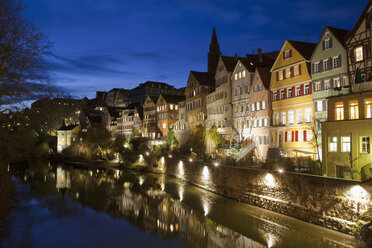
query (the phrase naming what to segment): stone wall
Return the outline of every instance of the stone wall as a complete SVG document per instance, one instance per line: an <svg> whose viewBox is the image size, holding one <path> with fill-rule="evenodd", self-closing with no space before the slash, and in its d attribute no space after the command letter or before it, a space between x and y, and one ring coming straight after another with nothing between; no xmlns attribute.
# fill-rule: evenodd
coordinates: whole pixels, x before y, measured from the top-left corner
<svg viewBox="0 0 372 248"><path fill-rule="evenodd" d="M187 181L192 184L223 196L290 216L312 223L346 233L353 234L372 219L372 182L362 183L339 179L284 172L260 170L255 169L196 164L192 162L167 158L163 166L159 161L159 166L153 169L152 172L163 173Z"/></svg>

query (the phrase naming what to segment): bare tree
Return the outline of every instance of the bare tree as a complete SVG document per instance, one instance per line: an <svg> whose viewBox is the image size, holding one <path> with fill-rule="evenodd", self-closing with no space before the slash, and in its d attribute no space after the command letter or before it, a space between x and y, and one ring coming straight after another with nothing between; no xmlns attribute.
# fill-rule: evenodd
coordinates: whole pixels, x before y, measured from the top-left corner
<svg viewBox="0 0 372 248"><path fill-rule="evenodd" d="M50 80L48 72L46 69L45 57L49 54L50 43L42 32L36 27L25 19L22 14L24 6L20 0L0 0L0 114L8 110L7 106L27 99L31 99L38 95L49 93L53 88L50 84Z"/></svg>

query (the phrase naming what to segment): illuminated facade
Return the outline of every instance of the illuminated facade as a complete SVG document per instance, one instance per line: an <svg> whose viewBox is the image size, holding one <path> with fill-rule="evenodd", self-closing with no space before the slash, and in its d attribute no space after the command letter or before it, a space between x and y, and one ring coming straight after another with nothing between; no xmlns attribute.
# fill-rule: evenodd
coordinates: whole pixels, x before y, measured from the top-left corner
<svg viewBox="0 0 372 248"><path fill-rule="evenodd" d="M329 176L357 180L365 180L372 177L372 159L370 149L370 143L372 136L372 91L368 91L361 93L356 93L340 96L335 96L328 98L328 121L322 124L322 131L323 153L323 174Z"/></svg>
<svg viewBox="0 0 372 248"><path fill-rule="evenodd" d="M156 97L148 96L145 100L143 106L143 118L142 137L145 137L153 139L154 139L161 136L161 133L157 123L157 115L156 104L158 97Z"/></svg>
<svg viewBox="0 0 372 248"><path fill-rule="evenodd" d="M169 127L170 128L174 129L174 124L176 123L178 119L179 109L179 102L184 101L185 97L184 96L170 95L160 95L158 99L156 104L157 116L157 124L161 132L161 135L159 132L158 137L159 139L161 136L166 137L168 132Z"/></svg>
<svg viewBox="0 0 372 248"><path fill-rule="evenodd" d="M271 147L277 150L279 154L285 155L290 157L307 156L315 159L315 152L316 148L313 131L314 133L312 86L309 68L310 68L310 58L314 50L316 44L310 43L286 40L271 70L272 74L270 88L271 92L273 117L272 121L273 125L271 132Z"/></svg>
<svg viewBox="0 0 372 248"><path fill-rule="evenodd" d="M66 126L64 121L62 125L57 131L57 152L60 153L66 148L70 146L72 143L80 141L78 139L78 135L81 128L81 126L77 124L74 124Z"/></svg>

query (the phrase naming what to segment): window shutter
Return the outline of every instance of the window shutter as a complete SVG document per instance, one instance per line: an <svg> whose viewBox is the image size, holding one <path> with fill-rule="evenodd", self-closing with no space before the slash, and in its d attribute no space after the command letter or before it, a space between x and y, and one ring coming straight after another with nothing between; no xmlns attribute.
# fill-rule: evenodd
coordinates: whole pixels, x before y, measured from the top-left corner
<svg viewBox="0 0 372 248"><path fill-rule="evenodd" d="M298 141L298 131L296 129L295 133L295 137L296 135L295 140L297 143Z"/></svg>
<svg viewBox="0 0 372 248"><path fill-rule="evenodd" d="M281 71L283 72L283 79L286 79L286 75L285 70Z"/></svg>
<svg viewBox="0 0 372 248"><path fill-rule="evenodd" d="M289 53L289 57L292 57L292 50L290 48Z"/></svg>
<svg viewBox="0 0 372 248"><path fill-rule="evenodd" d="M314 74L314 63L312 63L312 69L311 67L312 71L312 74ZM299 66L300 66L300 65L299 64Z"/></svg>
<svg viewBox="0 0 372 248"><path fill-rule="evenodd" d="M339 78L341 87L343 86L343 77L341 77Z"/></svg>
<svg viewBox="0 0 372 248"><path fill-rule="evenodd" d="M327 110L326 107L327 109L327 104L326 100L324 100L322 101L323 107L323 111L327 111Z"/></svg>
<svg viewBox="0 0 372 248"><path fill-rule="evenodd" d="M294 67L290 67L290 76L293 77L294 77Z"/></svg>
<svg viewBox="0 0 372 248"><path fill-rule="evenodd" d="M312 94L312 91L313 83L309 83L309 94Z"/></svg>
<svg viewBox="0 0 372 248"><path fill-rule="evenodd" d="M315 112L318 112L318 110L317 106L317 104L318 106L317 101L314 102Z"/></svg>
<svg viewBox="0 0 372 248"><path fill-rule="evenodd" d="M287 89L284 89L284 99L287 99Z"/></svg>
<svg viewBox="0 0 372 248"><path fill-rule="evenodd" d="M285 142L287 142L287 132L285 132Z"/></svg>
<svg viewBox="0 0 372 248"><path fill-rule="evenodd" d="M323 60L320 60L319 65L319 69L320 67L319 72L321 72L323 71Z"/></svg>
<svg viewBox="0 0 372 248"><path fill-rule="evenodd" d="M339 68L340 67L342 66L342 62L341 64L342 60L341 58L342 58L340 54L338 57Z"/></svg>
<svg viewBox="0 0 372 248"><path fill-rule="evenodd" d="M368 51L367 53L368 49L368 45L364 45L363 48L363 59L368 58Z"/></svg>
<svg viewBox="0 0 372 248"><path fill-rule="evenodd" d="M321 84L321 89L323 92L324 88L324 81L322 79Z"/></svg>
<svg viewBox="0 0 372 248"><path fill-rule="evenodd" d="M295 96L295 87L293 85L292 90L291 94L292 92L292 98L296 97Z"/></svg>
<svg viewBox="0 0 372 248"><path fill-rule="evenodd" d="M306 138L306 130L304 130L303 133L303 141L307 141Z"/></svg>
<svg viewBox="0 0 372 248"><path fill-rule="evenodd" d="M330 89L332 89L334 88L333 85L334 87L333 83L333 79L330 79Z"/></svg>
<svg viewBox="0 0 372 248"><path fill-rule="evenodd" d="M279 81L279 71L276 72L277 81Z"/></svg>
<svg viewBox="0 0 372 248"><path fill-rule="evenodd" d="M332 48L332 36L329 41L329 48Z"/></svg>
<svg viewBox="0 0 372 248"><path fill-rule="evenodd" d="M325 50L325 40L323 40L322 43L322 49Z"/></svg>
<svg viewBox="0 0 372 248"><path fill-rule="evenodd" d="M295 139L294 135L295 137L294 132L293 130L292 133L292 142L294 142L294 137Z"/></svg>
<svg viewBox="0 0 372 248"><path fill-rule="evenodd" d="M299 64L299 75L301 75L301 64Z"/></svg>
<svg viewBox="0 0 372 248"><path fill-rule="evenodd" d="M300 86L300 96L303 96L304 94L304 86L302 83Z"/></svg>
<svg viewBox="0 0 372 248"><path fill-rule="evenodd" d="M328 61L328 69L331 70L333 66L332 59L333 58L329 58Z"/></svg>

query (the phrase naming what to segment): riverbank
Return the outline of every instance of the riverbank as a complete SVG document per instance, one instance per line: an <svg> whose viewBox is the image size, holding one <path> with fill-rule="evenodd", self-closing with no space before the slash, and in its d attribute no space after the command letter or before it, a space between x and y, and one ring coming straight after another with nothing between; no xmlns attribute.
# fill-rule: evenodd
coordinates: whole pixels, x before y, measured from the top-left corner
<svg viewBox="0 0 372 248"><path fill-rule="evenodd" d="M14 184L9 174L8 174L6 166L0 164L0 217L0 228L3 224L5 219L11 211L11 206L16 197L16 193Z"/></svg>

